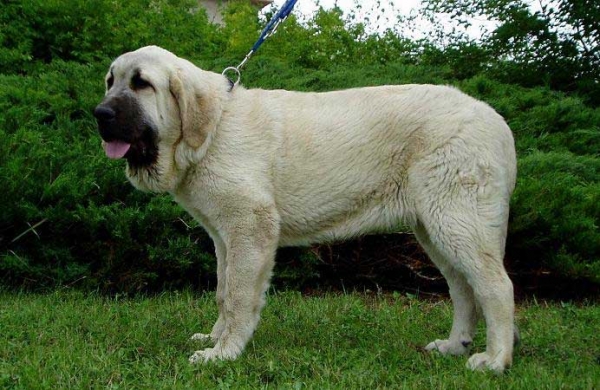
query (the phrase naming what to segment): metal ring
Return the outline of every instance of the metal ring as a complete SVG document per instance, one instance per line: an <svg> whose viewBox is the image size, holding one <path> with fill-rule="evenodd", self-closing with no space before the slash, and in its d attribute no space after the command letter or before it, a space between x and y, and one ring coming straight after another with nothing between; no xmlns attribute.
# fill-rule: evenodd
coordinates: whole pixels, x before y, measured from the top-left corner
<svg viewBox="0 0 600 390"><path fill-rule="evenodd" d="M227 77L226 73L230 71L234 71L236 73L237 77L236 82L235 80L234 85L238 85L240 81L241 77L241 75L240 70L236 67L231 66L224 69L222 73L223 76Z"/></svg>

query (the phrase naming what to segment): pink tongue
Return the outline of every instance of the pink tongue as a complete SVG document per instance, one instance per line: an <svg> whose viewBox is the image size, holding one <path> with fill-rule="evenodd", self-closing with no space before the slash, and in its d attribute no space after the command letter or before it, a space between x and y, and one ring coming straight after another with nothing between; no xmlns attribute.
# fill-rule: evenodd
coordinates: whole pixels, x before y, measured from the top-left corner
<svg viewBox="0 0 600 390"><path fill-rule="evenodd" d="M106 154L109 158L118 159L124 157L131 145L127 143L120 141L115 141L111 142L105 142L103 146Z"/></svg>

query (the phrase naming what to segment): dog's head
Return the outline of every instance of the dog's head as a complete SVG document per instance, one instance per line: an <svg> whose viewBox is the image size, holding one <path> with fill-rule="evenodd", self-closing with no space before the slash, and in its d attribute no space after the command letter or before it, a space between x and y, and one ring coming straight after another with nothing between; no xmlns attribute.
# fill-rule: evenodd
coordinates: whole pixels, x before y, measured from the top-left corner
<svg viewBox="0 0 600 390"><path fill-rule="evenodd" d="M170 191L174 188L191 161L196 161L203 156L218 125L229 86L227 81L223 76L201 70L189 62L159 47L149 46L120 56L112 64L105 78L106 95L94 111L105 153L108 157L116 159L123 158L127 160L127 176L137 188L154 191Z"/></svg>

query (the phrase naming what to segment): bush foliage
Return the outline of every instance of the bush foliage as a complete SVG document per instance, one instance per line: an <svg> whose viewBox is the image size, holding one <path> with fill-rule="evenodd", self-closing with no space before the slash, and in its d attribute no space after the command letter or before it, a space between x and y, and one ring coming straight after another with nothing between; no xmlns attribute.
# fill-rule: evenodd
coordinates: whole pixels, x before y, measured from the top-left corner
<svg viewBox="0 0 600 390"><path fill-rule="evenodd" d="M122 162L108 161L103 155L91 112L103 95L103 76L110 61L121 53L149 44L159 44L207 69L218 71L241 60L264 24L251 6L242 2L228 9L224 28L211 25L195 1L131 0L127 2L70 0L54 1L21 0L5 2L0 10L0 179L2 184L0 218L0 280L6 285L37 288L75 285L107 291L140 291L189 286L212 288L215 268L212 244L201 228L168 197L140 193L126 182ZM519 179L513 200L507 255L508 267L517 273L543 270L600 284L600 113L584 90L567 93L555 91L544 85L509 84L492 62L487 67L472 67L470 62L482 53L478 45L459 43L441 49L423 42L414 42L390 32L378 35L367 35L363 26L347 22L339 10L321 11L304 24L291 17L248 64L242 80L249 87L319 91L371 85L410 83L452 84L493 106L508 122L515 134L519 158ZM328 246L280 251L279 282L298 286L322 275L370 274L376 266L387 270L401 258L422 259L409 235L393 235L374 250L361 252L361 240L353 248ZM351 256L350 272L340 273L328 259L339 257L335 253ZM376 255L377 251L395 252L383 266ZM405 270L397 266L388 282Z"/></svg>

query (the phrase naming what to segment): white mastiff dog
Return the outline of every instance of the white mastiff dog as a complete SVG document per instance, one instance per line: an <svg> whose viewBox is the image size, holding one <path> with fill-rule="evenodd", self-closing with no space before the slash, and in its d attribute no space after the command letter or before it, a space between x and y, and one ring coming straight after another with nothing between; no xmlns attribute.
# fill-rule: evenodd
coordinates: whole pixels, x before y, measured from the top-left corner
<svg viewBox="0 0 600 390"><path fill-rule="evenodd" d="M391 231L402 225L410 226L426 252L447 279L454 308L454 321L448 338L431 342L424 348L451 355L468 353L480 310L487 324L487 349L470 357L467 364L472 369L488 368L500 372L511 365L515 335L513 287L503 265L510 197L515 185L516 161L513 137L503 118L487 105L449 87L428 85L383 86L322 93L303 93L280 90L270 91L232 86L224 76L203 70L165 50L152 46L118 56L106 76L106 95L94 111L107 156L127 160L126 174L133 185L142 190L168 193L202 224L216 245L219 317L210 334L195 334L194 339L211 339L215 346L193 353L191 363L239 357L257 327L274 264L276 248L346 239L367 233Z"/></svg>

